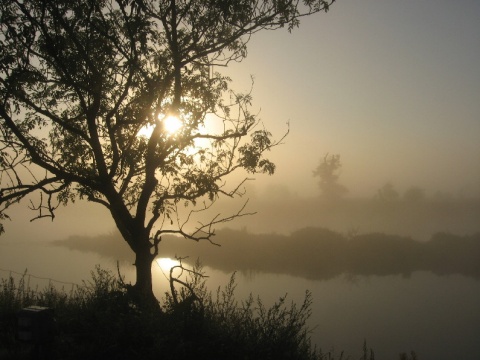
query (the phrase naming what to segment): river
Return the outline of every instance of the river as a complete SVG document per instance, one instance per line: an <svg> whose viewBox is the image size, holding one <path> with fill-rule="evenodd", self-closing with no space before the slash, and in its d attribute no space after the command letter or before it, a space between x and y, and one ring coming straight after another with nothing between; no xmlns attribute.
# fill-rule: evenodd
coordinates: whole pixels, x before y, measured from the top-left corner
<svg viewBox="0 0 480 360"><path fill-rule="evenodd" d="M239 300L245 299L250 293L260 296L265 304L271 304L281 296L288 294L288 299L298 302L302 301L307 289L311 291L313 296L312 316L310 322L312 341L325 352L334 350L338 357L342 350L353 358L360 358L364 339L374 351L376 359L398 359L398 353L414 350L420 360L434 360L450 359L479 360L480 354L480 281L461 275L438 276L431 273L417 271L407 277L400 275L374 276L348 276L342 275L326 280L309 280L299 277L266 273L236 273L237 288L236 293ZM0 276L6 278L11 271L30 274L30 287L44 288L50 282L69 291L73 285L90 279L90 273L98 263L104 268L116 271L116 263L91 252L84 252L38 243L17 243L1 241L0 246ZM205 267L208 276L207 285L212 290L227 284L231 274ZM167 289L166 268L162 268L164 262L154 264L155 293L160 297ZM133 278L133 266L122 262L121 269L127 281ZM15 278L21 275L11 273Z"/></svg>

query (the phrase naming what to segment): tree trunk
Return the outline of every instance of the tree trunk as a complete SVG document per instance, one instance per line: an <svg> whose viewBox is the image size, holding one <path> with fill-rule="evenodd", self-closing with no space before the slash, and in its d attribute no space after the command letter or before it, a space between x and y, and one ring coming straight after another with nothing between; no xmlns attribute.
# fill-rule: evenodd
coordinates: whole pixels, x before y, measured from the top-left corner
<svg viewBox="0 0 480 360"><path fill-rule="evenodd" d="M151 268L154 257L150 253L149 249L142 248L137 250L135 263L136 269L136 281L134 288L135 296L139 306L146 308L159 309L159 303L154 294L153 291L152 273Z"/></svg>

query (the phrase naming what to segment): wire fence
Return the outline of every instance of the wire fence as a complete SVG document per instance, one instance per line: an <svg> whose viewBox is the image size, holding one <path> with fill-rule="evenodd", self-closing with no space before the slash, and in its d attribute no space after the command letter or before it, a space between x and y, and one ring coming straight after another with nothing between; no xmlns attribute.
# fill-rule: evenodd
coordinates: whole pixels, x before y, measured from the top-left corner
<svg viewBox="0 0 480 360"><path fill-rule="evenodd" d="M4 269L0 268L0 279L12 279L18 282L23 281L23 287L18 289L24 292L33 293L37 293L46 289L53 289L60 290L72 297L76 290L84 286L75 283L62 281L50 278L37 276L32 274L30 274L26 271L22 273L11 270Z"/></svg>
<svg viewBox="0 0 480 360"><path fill-rule="evenodd" d="M0 268L0 290L3 281L3 285L11 280L15 286L15 291L22 293L22 295L31 294L37 295L47 290L51 290L53 289L63 293L72 298L78 291L89 287L89 284L84 282L80 284L72 282L68 282L54 279L49 277L42 277L30 273L26 270L23 272L14 271L14 270ZM153 262L156 264L166 280L169 281L169 275L167 275L161 265L157 261Z"/></svg>

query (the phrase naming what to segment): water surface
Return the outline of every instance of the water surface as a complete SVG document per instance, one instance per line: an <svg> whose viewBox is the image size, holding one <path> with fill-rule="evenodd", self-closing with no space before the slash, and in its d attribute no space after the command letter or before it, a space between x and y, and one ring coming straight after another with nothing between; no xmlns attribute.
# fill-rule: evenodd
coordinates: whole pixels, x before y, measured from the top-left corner
<svg viewBox="0 0 480 360"><path fill-rule="evenodd" d="M341 275L328 280L309 280L299 277L266 273L238 272L236 276L238 286L236 293L239 300L244 299L250 294L259 295L266 304L270 304L283 295L288 294L288 299L301 303L307 289L311 291L314 300L310 325L314 329L312 340L324 351L334 350L338 355L342 349L353 358L359 357L365 338L369 347L373 348L377 359L397 359L399 353L414 350L421 360L463 359L468 360L480 360L480 281L460 275L437 276L431 273L417 271L406 277L399 275L377 276L349 276ZM0 276L5 277L9 275L8 270L22 273L28 268L28 273L36 276L30 278L30 286L42 288L51 283L69 290L72 283L81 284L82 280L88 280L96 264L116 272L116 261L103 258L93 252L81 252L60 247L37 244L0 242ZM213 290L227 283L231 274L205 267L208 276L207 285ZM153 268L156 295L161 296L167 289L166 270L156 263ZM133 280L133 268L128 262L121 262L120 268L127 281Z"/></svg>

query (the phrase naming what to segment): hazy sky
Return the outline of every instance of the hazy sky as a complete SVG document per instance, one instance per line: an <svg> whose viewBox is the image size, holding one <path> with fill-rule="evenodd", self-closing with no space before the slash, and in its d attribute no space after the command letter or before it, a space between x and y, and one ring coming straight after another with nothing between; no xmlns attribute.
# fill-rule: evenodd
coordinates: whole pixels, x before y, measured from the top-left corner
<svg viewBox="0 0 480 360"><path fill-rule="evenodd" d="M277 174L272 178L258 177L257 187L287 184L293 193L300 195L319 194L312 171L327 152L341 155L343 168L340 180L349 188L351 195L371 195L389 180L401 191L411 186L424 187L430 194L437 191L467 195L480 194L480 2L476 0L404 0L339 0L332 7L330 12L303 19L300 28L290 34L286 31L262 32L251 39L248 59L230 68L236 90L248 90L250 83L250 74L255 77L253 108L259 109L267 128L280 135L290 120L291 132L284 146L276 149L272 155L278 165Z"/></svg>
<svg viewBox="0 0 480 360"><path fill-rule="evenodd" d="M447 0L338 0L328 13L304 18L299 29L290 34L285 30L258 33L252 37L247 60L226 70L233 79L232 87L240 92L250 89L250 75L255 76L253 110L259 111L268 129L279 136L287 129L286 122L290 122L291 132L284 145L274 150L270 156L279 166L274 177L257 176L256 193L260 194L277 189L277 196L286 195L280 191L288 187L291 194L302 196L318 195L319 191L312 171L326 153L340 154L343 165L340 181L347 186L352 196L373 196L377 189L390 180L400 192L411 186L425 187L428 195L440 190L455 195L480 195L480 64L480 0ZM32 213L25 214L25 202L11 212L15 222L8 222L4 239L60 239L71 234L90 235L113 230L114 226L105 209L97 205L85 207L78 204L58 212L56 222L44 221L29 223Z"/></svg>

